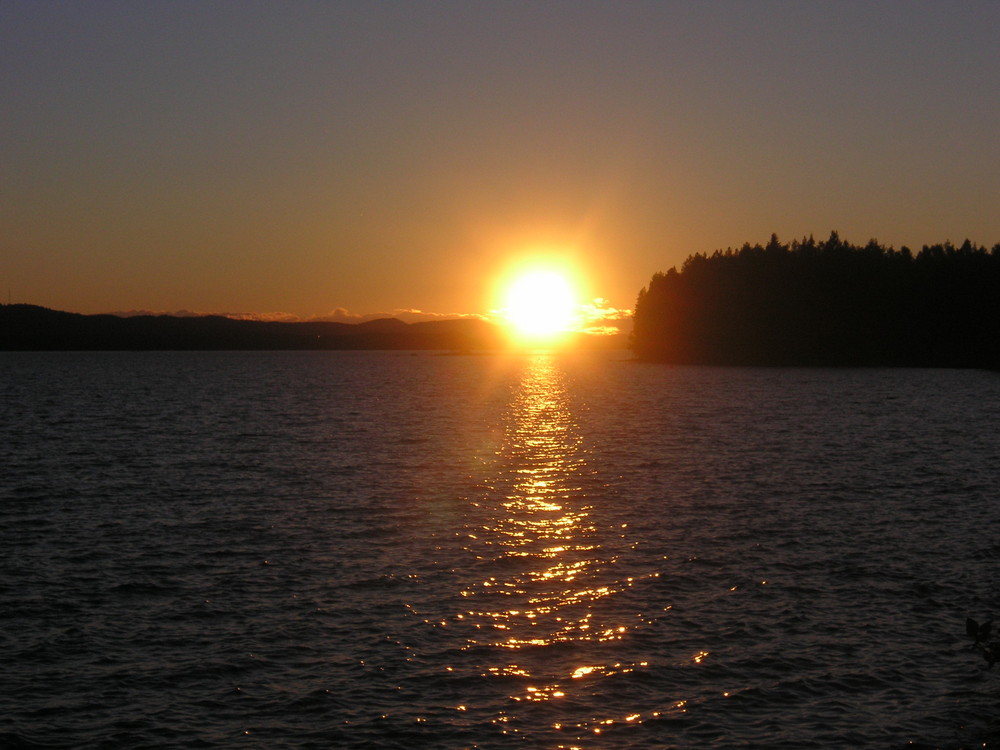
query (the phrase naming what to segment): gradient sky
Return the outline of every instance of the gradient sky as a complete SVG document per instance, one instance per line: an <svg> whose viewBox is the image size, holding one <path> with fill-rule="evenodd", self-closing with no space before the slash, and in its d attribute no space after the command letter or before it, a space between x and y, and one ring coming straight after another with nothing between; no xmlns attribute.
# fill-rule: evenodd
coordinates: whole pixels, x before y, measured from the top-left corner
<svg viewBox="0 0 1000 750"><path fill-rule="evenodd" d="M812 235L914 247L943 240L1000 243L1000 1L804 2L478 2L48 2L3 0L0 13L0 282L12 300L85 313L132 309L291 313L304 318L343 308L357 314L413 308L435 313L483 313L496 304L494 282L513 261L536 251L579 265L586 295L628 308L652 273L680 263L692 252Z"/></svg>

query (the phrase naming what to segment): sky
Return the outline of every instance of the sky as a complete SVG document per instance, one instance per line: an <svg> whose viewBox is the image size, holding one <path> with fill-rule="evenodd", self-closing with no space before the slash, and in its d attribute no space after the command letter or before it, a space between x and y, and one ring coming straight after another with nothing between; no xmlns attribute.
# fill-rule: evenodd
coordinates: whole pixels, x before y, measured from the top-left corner
<svg viewBox="0 0 1000 750"><path fill-rule="evenodd" d="M415 310L428 314L488 314L512 268L537 256L575 270L580 295L610 308L628 309L652 274L682 263L687 255L778 238L825 237L834 229L848 242L911 246L967 239L990 247L1000 241L1000 3L994 0L618 2L485 2L256 2L130 2L5 0L0 5L0 285L6 299L83 313L135 310L257 313L305 319Z"/></svg>

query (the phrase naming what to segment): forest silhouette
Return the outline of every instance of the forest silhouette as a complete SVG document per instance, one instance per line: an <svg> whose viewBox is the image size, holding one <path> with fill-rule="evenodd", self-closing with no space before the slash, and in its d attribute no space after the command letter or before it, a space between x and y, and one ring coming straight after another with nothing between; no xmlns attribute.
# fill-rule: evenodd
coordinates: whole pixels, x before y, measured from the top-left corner
<svg viewBox="0 0 1000 750"><path fill-rule="evenodd" d="M631 346L638 359L683 364L792 366L853 366L1000 367L1000 243L988 250L967 240L957 248L950 243L925 246L916 254L904 246L898 251L872 240L863 246L850 245L834 231L825 242L809 238L782 244L774 234L766 246L744 244L743 248L689 256L680 269L656 273L637 297Z"/></svg>

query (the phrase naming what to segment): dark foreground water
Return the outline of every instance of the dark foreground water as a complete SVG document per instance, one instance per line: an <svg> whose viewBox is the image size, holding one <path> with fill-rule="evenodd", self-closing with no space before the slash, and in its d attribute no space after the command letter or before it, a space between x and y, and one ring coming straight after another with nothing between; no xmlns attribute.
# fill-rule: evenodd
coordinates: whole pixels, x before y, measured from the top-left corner
<svg viewBox="0 0 1000 750"><path fill-rule="evenodd" d="M950 748L993 747L1000 720L1000 675L967 649L964 619L1000 613L1000 376L980 371L673 368L622 361L625 355L472 357L371 353L5 353L0 356L0 748L28 748Z"/></svg>

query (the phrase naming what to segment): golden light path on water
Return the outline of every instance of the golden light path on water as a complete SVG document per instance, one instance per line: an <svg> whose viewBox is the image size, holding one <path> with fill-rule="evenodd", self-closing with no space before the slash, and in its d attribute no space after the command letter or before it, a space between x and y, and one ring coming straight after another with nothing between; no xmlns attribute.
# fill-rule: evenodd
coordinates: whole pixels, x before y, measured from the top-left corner
<svg viewBox="0 0 1000 750"><path fill-rule="evenodd" d="M588 449L572 410L565 375L551 354L541 353L530 356L503 417L502 438L491 461L491 478L477 502L479 525L468 530L467 550L476 557L476 570L487 573L460 591L467 608L452 617L469 630L463 650L482 656L482 674L508 679L510 710L501 711L493 720L505 734L532 731L540 716L571 743L557 746L572 748L572 735L595 738L612 724L642 721L641 711L594 716L594 680L647 668L644 660L625 661L615 643L630 636L630 630L648 620L617 603L619 596L642 578L657 577L658 572L622 577L618 559L630 549L626 524L603 517L595 489L603 486L589 459ZM552 710L525 719L526 708L549 703Z"/></svg>

